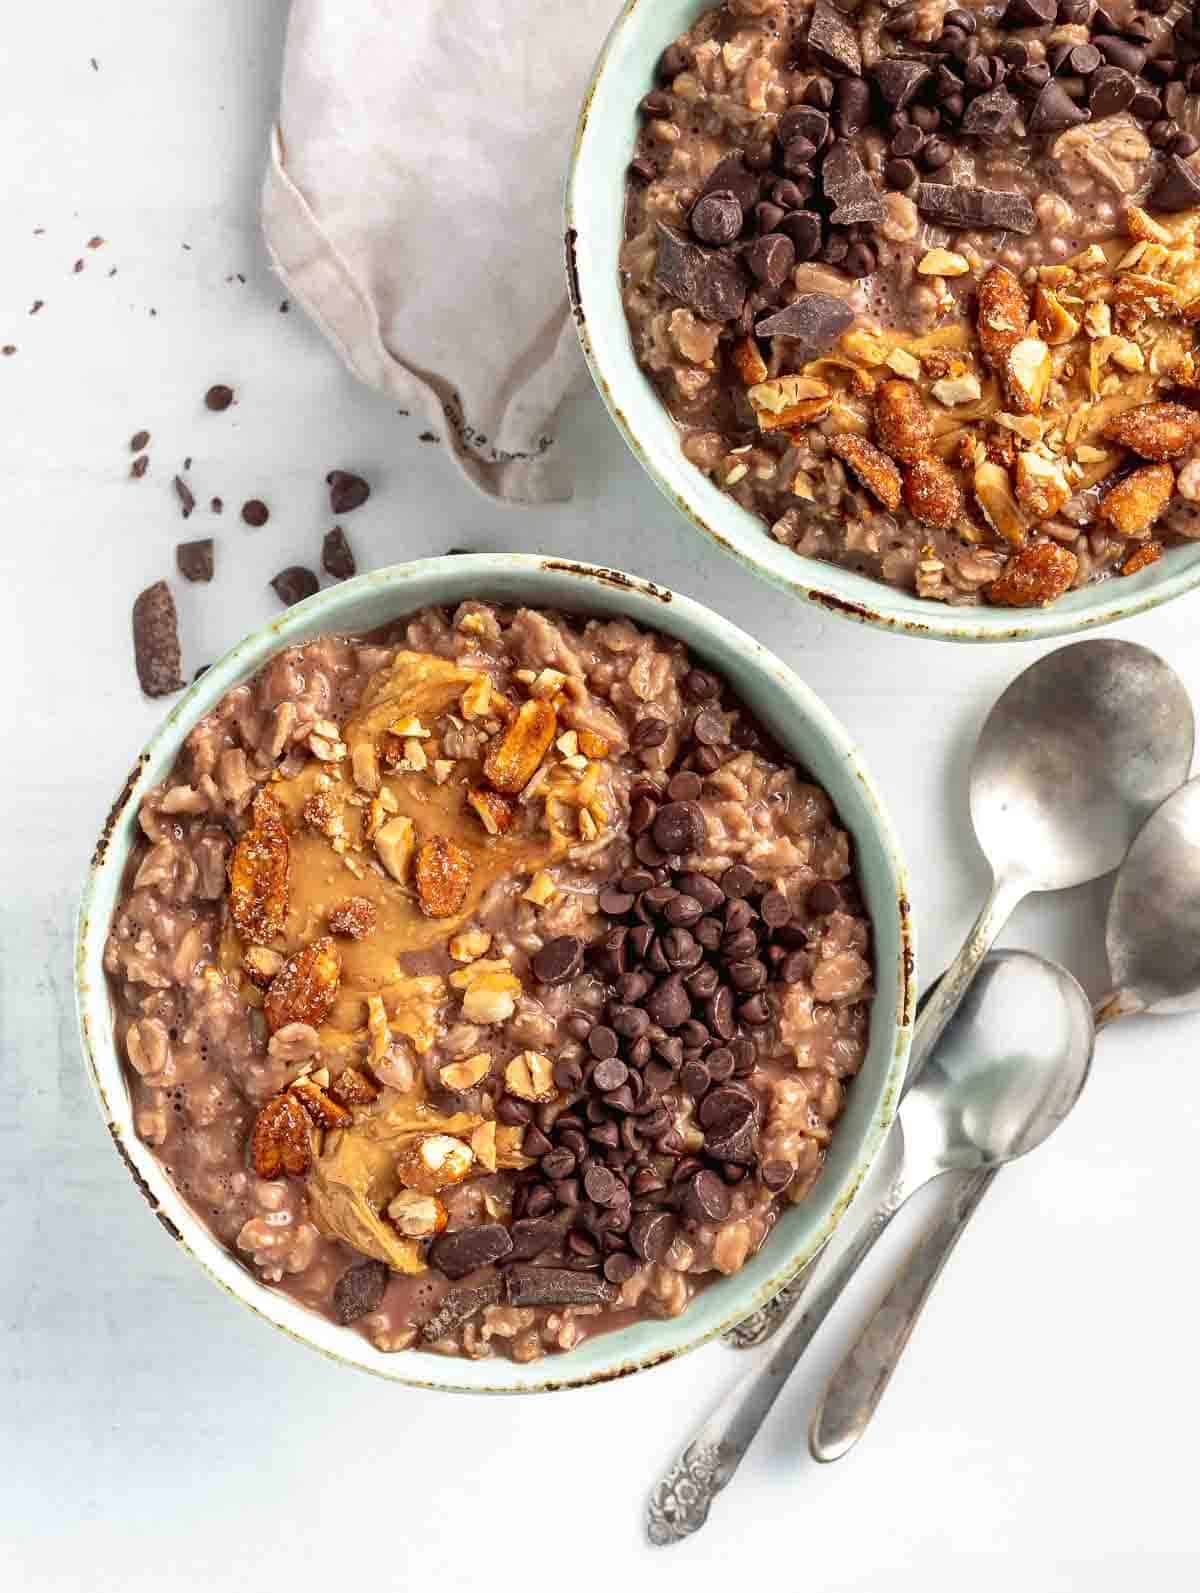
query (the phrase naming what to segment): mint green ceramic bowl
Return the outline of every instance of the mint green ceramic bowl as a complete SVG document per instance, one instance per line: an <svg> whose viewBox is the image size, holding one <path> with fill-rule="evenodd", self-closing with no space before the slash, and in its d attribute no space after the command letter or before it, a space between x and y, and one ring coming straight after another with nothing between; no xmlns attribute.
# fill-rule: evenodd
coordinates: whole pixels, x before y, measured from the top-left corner
<svg viewBox="0 0 1200 1593"><path fill-rule="evenodd" d="M633 152L639 99L651 88L658 55L714 0L627 0L599 58L580 115L566 196L566 247L569 288L583 350L600 393L630 448L662 491L706 537L758 575L803 598L849 618L905 633L963 641L1001 641L1049 638L1112 623L1172 599L1200 582L1200 542L1174 547L1160 561L1135 576L1106 581L1072 593L1046 610L947 607L883 585L862 575L798 555L772 539L760 521L719 490L683 456L673 422L635 360L620 297L618 254L623 232L625 170Z"/></svg>
<svg viewBox="0 0 1200 1593"><path fill-rule="evenodd" d="M794 673L749 637L697 603L626 575L529 556L477 555L425 560L372 573L319 593L236 646L182 696L133 768L106 821L87 876L79 918L76 963L77 1005L86 1063L116 1150L168 1236L185 1248L220 1286L287 1334L340 1361L412 1385L439 1389L508 1392L542 1391L584 1385L648 1367L704 1342L753 1311L815 1254L858 1188L893 1117L908 1049L914 977L908 883L895 835L871 780L845 730ZM103 968L104 942L138 830L137 811L142 795L169 772L190 729L231 687L253 676L278 650L328 631L365 632L430 604L454 604L469 597L622 617L678 638L727 679L778 740L830 794L853 840L863 892L873 922L876 991L868 1056L850 1091L821 1179L807 1199L784 1216L763 1251L736 1275L707 1288L685 1314L671 1321L650 1321L585 1342L574 1351L525 1366L504 1359L469 1361L412 1351L389 1355L257 1281L197 1220L134 1130L129 1095L113 1037L113 1020Z"/></svg>

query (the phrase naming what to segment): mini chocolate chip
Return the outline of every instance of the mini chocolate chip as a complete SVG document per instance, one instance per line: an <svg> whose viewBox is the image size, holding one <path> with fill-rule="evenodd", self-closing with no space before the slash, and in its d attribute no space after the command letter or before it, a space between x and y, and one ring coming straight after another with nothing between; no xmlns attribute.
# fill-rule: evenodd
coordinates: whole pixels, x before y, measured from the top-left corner
<svg viewBox="0 0 1200 1593"><path fill-rule="evenodd" d="M684 1200L684 1213L694 1221L700 1223L714 1223L723 1221L729 1214L732 1201L727 1186L717 1174L708 1169L702 1169L693 1176L687 1185Z"/></svg>
<svg viewBox="0 0 1200 1593"><path fill-rule="evenodd" d="M601 912L610 917L621 917L632 909L635 899L632 894L609 887L600 891L597 900L597 904Z"/></svg>
<svg viewBox="0 0 1200 1593"><path fill-rule="evenodd" d="M531 966L535 977L540 983L551 986L566 983L580 971L583 959L583 944L577 936L564 935L548 940L531 958Z"/></svg>
<svg viewBox="0 0 1200 1593"><path fill-rule="evenodd" d="M719 985L719 974L711 964L704 964L686 977L685 982L687 989L694 999L702 1000L713 994Z"/></svg>
<svg viewBox="0 0 1200 1593"><path fill-rule="evenodd" d="M632 799L630 808L629 825L631 833L636 837L642 835L652 823L658 805L646 795L639 795Z"/></svg>
<svg viewBox="0 0 1200 1593"><path fill-rule="evenodd" d="M763 897L758 909L764 922L772 929L777 928L788 922L791 916L791 909L787 898L780 890L770 890Z"/></svg>
<svg viewBox="0 0 1200 1593"><path fill-rule="evenodd" d="M834 87L829 78L819 75L810 80L804 90L803 99L805 103L816 108L827 111L832 106L834 98Z"/></svg>
<svg viewBox="0 0 1200 1593"><path fill-rule="evenodd" d="M566 1147L560 1147L551 1150L541 1157L540 1169L545 1176L553 1182L572 1175L576 1168L576 1156ZM529 1154L528 1150L523 1146L523 1154Z"/></svg>
<svg viewBox="0 0 1200 1593"><path fill-rule="evenodd" d="M609 1006L608 1016L610 1023L623 1038L629 1040L636 1040L645 1034L650 1025L648 1015L638 1006L616 1003ZM617 1086L601 1086L605 1088L612 1088Z"/></svg>
<svg viewBox="0 0 1200 1593"><path fill-rule="evenodd" d="M619 1286L628 1281L637 1272L637 1264L633 1258L623 1251L617 1251L607 1257L604 1263L603 1272L606 1279L611 1283Z"/></svg>
<svg viewBox="0 0 1200 1593"><path fill-rule="evenodd" d="M634 971L621 976L617 982L617 994L622 1004L629 1005L639 1003L653 986L653 979L644 971ZM644 931L647 926L640 926Z"/></svg>
<svg viewBox="0 0 1200 1593"><path fill-rule="evenodd" d="M672 79L689 69L691 65L691 59L687 51L678 43L672 43L663 51L657 63L656 72L660 80Z"/></svg>
<svg viewBox="0 0 1200 1593"><path fill-rule="evenodd" d="M668 902L664 910L664 916L668 923L677 927L686 927L696 923L704 913L700 903L690 896L678 895Z"/></svg>
<svg viewBox="0 0 1200 1593"><path fill-rule="evenodd" d="M646 750L660 746L667 740L669 728L665 720L654 716L644 716L635 723L631 736L631 744L634 750Z"/></svg>
<svg viewBox="0 0 1200 1593"><path fill-rule="evenodd" d="M1051 133L1061 131L1088 120L1089 113L1078 107L1059 81L1052 79L1042 88L1027 120L1028 130L1034 133ZM1096 92L1098 73L1089 78L1092 93Z"/></svg>
<svg viewBox="0 0 1200 1593"><path fill-rule="evenodd" d="M1129 106L1129 113L1140 121L1147 122L1155 120L1163 114L1163 105L1161 97L1141 83L1135 85L1135 92Z"/></svg>
<svg viewBox="0 0 1200 1593"><path fill-rule="evenodd" d="M588 1198L602 1205L607 1205L612 1201L619 1186L619 1181L615 1174L604 1166L596 1166L588 1169L584 1176L583 1185Z"/></svg>
<svg viewBox="0 0 1200 1593"><path fill-rule="evenodd" d="M759 1027L770 1022L771 1012L769 1002L763 993L756 993L741 1003L738 1008L738 1017L743 1023L752 1027Z"/></svg>
<svg viewBox="0 0 1200 1593"><path fill-rule="evenodd" d="M720 690L720 683L716 676L707 671L697 668L691 668L685 674L681 683L684 694L693 701L706 701L718 695Z"/></svg>
<svg viewBox="0 0 1200 1593"><path fill-rule="evenodd" d="M733 962L729 965L728 974L731 982L738 991L748 994L761 990L766 986L768 976L766 967L759 959L746 959Z"/></svg>
<svg viewBox="0 0 1200 1593"><path fill-rule="evenodd" d="M753 929L748 927L726 934L720 948L723 956L731 961L743 960L757 951L757 937Z"/></svg>
<svg viewBox="0 0 1200 1593"><path fill-rule="evenodd" d="M672 929L663 936L661 943L663 956L669 968L674 971L687 972L697 967L703 957L703 949L687 929L681 927Z"/></svg>
<svg viewBox="0 0 1200 1593"><path fill-rule="evenodd" d="M842 895L837 885L828 881L819 881L810 887L807 896L807 907L812 914L821 915L832 913L842 905Z"/></svg>
<svg viewBox="0 0 1200 1593"><path fill-rule="evenodd" d="M703 789L700 777L692 771L685 770L678 773L668 782L667 795L672 801L690 801L699 798Z"/></svg>
<svg viewBox="0 0 1200 1593"><path fill-rule="evenodd" d="M743 897L727 901L724 911L723 918L726 931L735 932L752 926L756 923L758 915L750 902ZM752 879L750 890L757 889L757 881Z"/></svg>
<svg viewBox="0 0 1200 1593"><path fill-rule="evenodd" d="M1129 108L1137 91L1133 78L1120 66L1110 65L1101 68L1092 74L1089 80L1088 91L1089 108L1093 116L1098 118L1116 114Z"/></svg>
<svg viewBox="0 0 1200 1593"><path fill-rule="evenodd" d="M364 504L370 496L370 487L364 479L352 474L335 470L326 476L326 482L330 489L329 498L331 510L336 517L351 512Z"/></svg>
<svg viewBox="0 0 1200 1593"><path fill-rule="evenodd" d="M1068 60L1071 71L1077 75L1085 77L1091 74L1099 67L1102 57L1100 51L1090 43L1072 45L1069 51Z"/></svg>
<svg viewBox="0 0 1200 1593"><path fill-rule="evenodd" d="M583 1071L578 1062L560 1059L555 1062L553 1069L553 1075L556 1086L561 1090L569 1092L579 1088L583 1081Z"/></svg>
<svg viewBox="0 0 1200 1593"><path fill-rule="evenodd" d="M787 279L795 263L795 250L791 239L782 233L771 233L755 241L746 252L746 263L753 274L766 289L773 290L780 288Z"/></svg>
<svg viewBox="0 0 1200 1593"><path fill-rule="evenodd" d="M620 1139L619 1127L612 1121L607 1119L592 1126L589 1136L592 1143L606 1148L615 1148L619 1145Z"/></svg>
<svg viewBox="0 0 1200 1593"><path fill-rule="evenodd" d="M680 1086L694 1098L700 1098L710 1086L711 1078L708 1070L704 1063L696 1061L685 1064L680 1073Z"/></svg>
<svg viewBox="0 0 1200 1593"><path fill-rule="evenodd" d="M794 247L797 261L803 262L813 259L819 249L821 240L821 219L815 211L798 210L785 215L779 225L780 231L790 238ZM779 316L786 316L788 308L779 312Z"/></svg>
<svg viewBox="0 0 1200 1593"><path fill-rule="evenodd" d="M727 1047L721 1046L710 1050L705 1057L705 1066L713 1083L723 1083L733 1075L735 1063L733 1052Z"/></svg>
<svg viewBox="0 0 1200 1593"><path fill-rule="evenodd" d="M729 190L704 193L695 203L690 214L689 223L693 235L703 243L720 246L733 242L739 235L744 224L743 210L735 193Z"/></svg>
<svg viewBox="0 0 1200 1593"><path fill-rule="evenodd" d="M592 1073L592 1081L595 1088L605 1093L618 1090L627 1081L628 1073L627 1065L614 1054L598 1061Z"/></svg>
<svg viewBox="0 0 1200 1593"><path fill-rule="evenodd" d="M457 1280L479 1267L491 1264L501 1259L512 1250L512 1241L508 1229L499 1223L486 1223L443 1234L434 1240L430 1250L430 1261L450 1278Z"/></svg>

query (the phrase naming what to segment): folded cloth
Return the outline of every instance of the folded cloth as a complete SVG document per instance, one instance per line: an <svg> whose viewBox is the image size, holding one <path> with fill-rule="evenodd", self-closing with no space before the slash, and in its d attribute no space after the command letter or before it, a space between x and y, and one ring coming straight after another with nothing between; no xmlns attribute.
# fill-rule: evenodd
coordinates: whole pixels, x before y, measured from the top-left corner
<svg viewBox="0 0 1200 1593"><path fill-rule="evenodd" d="M565 294L561 209L563 183L586 78L618 6L614 0L293 0L278 115L262 197L267 247L292 296L312 315L357 376L389 397L425 413L446 436L464 473L482 490L505 498L536 502L569 496L569 474L551 450L556 415L566 395L586 389L586 377Z"/></svg>

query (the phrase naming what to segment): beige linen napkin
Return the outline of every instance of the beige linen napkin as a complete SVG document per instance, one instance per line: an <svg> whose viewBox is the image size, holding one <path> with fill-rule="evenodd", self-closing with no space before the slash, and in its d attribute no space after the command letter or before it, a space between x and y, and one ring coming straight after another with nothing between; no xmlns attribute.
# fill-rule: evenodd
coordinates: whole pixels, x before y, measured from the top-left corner
<svg viewBox="0 0 1200 1593"><path fill-rule="evenodd" d="M278 117L262 197L267 247L292 296L313 316L357 377L396 401L428 415L470 479L485 492L516 500L539 501L569 496L569 476L551 447L556 413L568 392L585 390L586 377L565 295L562 241L562 191L578 109L592 63L618 8L618 0L293 0Z"/></svg>

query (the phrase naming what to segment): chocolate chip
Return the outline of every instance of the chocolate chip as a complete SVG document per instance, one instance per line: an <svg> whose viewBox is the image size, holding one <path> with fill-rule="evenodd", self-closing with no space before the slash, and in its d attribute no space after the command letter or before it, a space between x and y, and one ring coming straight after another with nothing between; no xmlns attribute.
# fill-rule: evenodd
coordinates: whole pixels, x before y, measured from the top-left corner
<svg viewBox="0 0 1200 1593"><path fill-rule="evenodd" d="M1058 13L1059 0L1010 0L1003 19L1005 26L1013 28L1048 24L1055 21Z"/></svg>
<svg viewBox="0 0 1200 1593"><path fill-rule="evenodd" d="M508 1302L513 1307L533 1307L553 1305L611 1305L617 1298L617 1290L614 1284L599 1277L567 1269L522 1265L513 1267L505 1272L505 1289ZM583 1239L581 1235L573 1234L571 1239Z"/></svg>
<svg viewBox="0 0 1200 1593"><path fill-rule="evenodd" d="M763 1026L770 1021L771 1008L764 994L758 993L743 1001L738 1008L738 1017L743 1023L753 1027Z"/></svg>
<svg viewBox="0 0 1200 1593"><path fill-rule="evenodd" d="M891 57L880 60L872 70L872 77L883 99L898 111L908 105L922 87L933 76L930 67L919 61L898 57Z"/></svg>
<svg viewBox="0 0 1200 1593"><path fill-rule="evenodd" d="M508 1126L521 1126L529 1124L532 1118L532 1108L526 1103L512 1096L504 1094L496 1105L496 1115L499 1121Z"/></svg>
<svg viewBox="0 0 1200 1593"><path fill-rule="evenodd" d="M281 571L269 582L284 607L289 607L314 595L319 590L319 581L314 572L303 566L290 566Z"/></svg>
<svg viewBox="0 0 1200 1593"><path fill-rule="evenodd" d="M701 191L701 196L717 192L732 192L744 213L750 212L760 196L761 183L757 175L748 169L740 156L735 154L722 159L709 175Z"/></svg>
<svg viewBox="0 0 1200 1593"><path fill-rule="evenodd" d="M672 1216L666 1212L655 1210L646 1210L638 1213L633 1219L629 1232L630 1243L636 1255L644 1261L651 1262L661 1261L669 1249L675 1234L676 1225Z"/></svg>
<svg viewBox="0 0 1200 1593"><path fill-rule="evenodd" d="M933 138L926 145L921 154L921 163L926 170L932 173L940 169L949 162L953 154L953 147L947 140L940 138Z"/></svg>
<svg viewBox="0 0 1200 1593"><path fill-rule="evenodd" d="M325 478L330 490L329 495L330 506L333 514L339 516L351 512L366 503L370 495L370 488L367 482L360 477L343 471L336 470L329 473Z"/></svg>
<svg viewBox="0 0 1200 1593"><path fill-rule="evenodd" d="M1132 76L1140 75L1146 61L1146 51L1137 44L1126 38L1106 36L1096 38L1096 47L1109 63L1122 69Z"/></svg>
<svg viewBox="0 0 1200 1593"><path fill-rule="evenodd" d="M861 279L871 275L877 269L878 259L875 251L868 243L856 242L849 247L842 265L843 271L852 278Z"/></svg>
<svg viewBox="0 0 1200 1593"><path fill-rule="evenodd" d="M1100 51L1090 43L1075 45L1069 48L1068 59L1070 70L1077 75L1085 77L1097 70L1102 59Z"/></svg>
<svg viewBox="0 0 1200 1593"><path fill-rule="evenodd" d="M143 429L138 431L131 437L129 445L131 453L140 454L145 450L151 439L149 431Z"/></svg>
<svg viewBox="0 0 1200 1593"><path fill-rule="evenodd" d="M672 973L660 982L646 999L646 1009L653 1021L666 1030L674 1030L690 1016L691 1004L679 973Z"/></svg>
<svg viewBox="0 0 1200 1593"><path fill-rule="evenodd" d="M1060 61L1058 57L1058 47L1051 53L1047 61L1030 63L1015 71L1013 82L1020 92L1037 96L1051 77L1052 72L1057 73L1066 58L1065 53ZM1062 52L1068 52L1070 46L1062 46Z"/></svg>
<svg viewBox="0 0 1200 1593"><path fill-rule="evenodd" d="M772 233L758 239L747 249L745 257L749 269L764 288L770 291L778 290L787 279L795 263L795 248L790 238L781 233Z"/></svg>
<svg viewBox="0 0 1200 1593"><path fill-rule="evenodd" d="M655 283L666 293L690 307L705 319L722 322L736 318L741 313L746 297L747 285L734 260L725 254L706 252L663 223L659 223Z"/></svg>
<svg viewBox="0 0 1200 1593"><path fill-rule="evenodd" d="M813 211L798 210L786 214L779 223L779 230L791 239L795 250L796 258L800 262L811 260L819 250L822 230L820 216ZM786 317L793 306L789 306L770 319L777 321L782 317ZM759 322L760 335L772 335L762 332L763 323ZM785 336L784 332L781 326L777 331Z"/></svg>
<svg viewBox="0 0 1200 1593"><path fill-rule="evenodd" d="M1169 154L1166 159L1161 176L1150 197L1149 208L1175 212L1191 209L1200 205L1200 175L1195 170L1176 154Z"/></svg>
<svg viewBox="0 0 1200 1593"><path fill-rule="evenodd" d="M575 976L582 964L582 942L576 936L564 935L548 940L532 957L531 964L535 978L542 984L553 986L565 983Z"/></svg>
<svg viewBox="0 0 1200 1593"><path fill-rule="evenodd" d="M614 1030L604 1025L597 1025L590 1032L587 1041L589 1052L600 1061L616 1056L619 1046L618 1038Z"/></svg>
<svg viewBox="0 0 1200 1593"><path fill-rule="evenodd" d="M552 1149L551 1142L540 1127L531 1123L527 1128L522 1143L524 1153L535 1159L542 1157Z"/></svg>
<svg viewBox="0 0 1200 1593"><path fill-rule="evenodd" d="M430 1262L451 1278L457 1280L478 1268L499 1261L511 1251L513 1246L509 1230L500 1223L484 1223L441 1235L434 1240L430 1250Z"/></svg>
<svg viewBox="0 0 1200 1593"><path fill-rule="evenodd" d="M142 592L132 607L132 626L136 669L142 691L150 698L171 694L183 687L176 606L172 595L165 581L158 581Z"/></svg>
<svg viewBox="0 0 1200 1593"><path fill-rule="evenodd" d="M637 1272L637 1264L632 1257L622 1251L608 1256L604 1263L603 1272L606 1279L614 1285L622 1285Z"/></svg>
<svg viewBox="0 0 1200 1593"><path fill-rule="evenodd" d="M815 151L820 149L828 136L830 119L826 107L819 108L809 105L801 105L790 109L779 119L778 137L781 144L785 146L793 139L799 137L807 139ZM777 202L784 204L785 200L777 198Z"/></svg>
<svg viewBox="0 0 1200 1593"><path fill-rule="evenodd" d="M835 94L834 125L837 135L842 138L853 138L870 124L870 91L867 84L859 77L842 77L836 85ZM820 148L828 137L828 121L824 130L824 137L815 141Z"/></svg>
<svg viewBox="0 0 1200 1593"><path fill-rule="evenodd" d="M700 850L705 842L707 831L702 815L693 804L682 802L671 802L660 808L655 818L652 831L655 844L668 854L684 854Z"/></svg>
<svg viewBox="0 0 1200 1593"><path fill-rule="evenodd" d="M852 23L831 4L831 0L815 0L811 16L807 40L808 50L820 65L857 77L862 73L862 61L857 30Z"/></svg>
<svg viewBox="0 0 1200 1593"><path fill-rule="evenodd" d="M669 728L665 720L654 716L645 716L635 722L631 735L631 744L634 750L647 750L662 745L668 737Z"/></svg>
<svg viewBox="0 0 1200 1593"><path fill-rule="evenodd" d="M145 475L149 465L149 458L144 454L133 460L130 469L130 476L135 479L142 479Z"/></svg>
<svg viewBox="0 0 1200 1593"><path fill-rule="evenodd" d="M1032 232L1035 220L1031 201L1023 194L953 185L920 182L916 194L916 207L926 217L942 225L953 228L995 227L1026 234ZM1051 82L1037 103L1056 86Z"/></svg>
<svg viewBox="0 0 1200 1593"><path fill-rule="evenodd" d="M1005 131L1015 119L1019 110L1018 101L1003 87L998 87L974 99L967 108L961 124L962 133L972 136L995 136Z"/></svg>
<svg viewBox="0 0 1200 1593"><path fill-rule="evenodd" d="M341 527L334 527L324 537L322 547L322 566L329 575L338 580L352 578L357 572L355 557Z"/></svg>
<svg viewBox="0 0 1200 1593"><path fill-rule="evenodd" d="M780 161L783 170L794 178L807 179L810 175L810 169L816 154L816 149L812 141L802 136L796 136L789 140L785 146Z"/></svg>
<svg viewBox="0 0 1200 1593"><path fill-rule="evenodd" d="M1089 120L1089 113L1078 106L1058 81L1051 79L1042 89L1027 120L1028 130L1033 133L1055 133ZM1032 220L1030 227L1015 229L1025 231L1032 230ZM1090 81L1094 87L1095 81L1094 74Z"/></svg>
<svg viewBox="0 0 1200 1593"><path fill-rule="evenodd" d="M584 1189L588 1198L601 1205L608 1205L615 1198L620 1182L614 1173L605 1167L597 1165L588 1169L583 1178Z"/></svg>
<svg viewBox="0 0 1200 1593"><path fill-rule="evenodd" d="M1091 75L1088 86L1088 104L1093 117L1100 118L1116 114L1130 107L1136 91L1135 83L1129 73L1118 66L1110 65L1099 69Z"/></svg>
<svg viewBox="0 0 1200 1593"><path fill-rule="evenodd" d="M718 882L725 896L731 900L740 900L747 896L755 885L756 877L751 869L741 864L735 864L724 871Z"/></svg>
<svg viewBox="0 0 1200 1593"><path fill-rule="evenodd" d="M709 1051L705 1059L705 1065L713 1084L725 1083L733 1074L735 1065L734 1053L727 1047L722 1046Z"/></svg>
<svg viewBox="0 0 1200 1593"><path fill-rule="evenodd" d="M210 387L206 393L204 401L207 408L214 412L223 412L229 408L234 400L234 391L228 385L217 384Z"/></svg>
<svg viewBox="0 0 1200 1593"><path fill-rule="evenodd" d="M884 169L884 179L890 188L905 191L916 181L918 174L915 164L910 160L893 159L887 162Z"/></svg>
<svg viewBox="0 0 1200 1593"><path fill-rule="evenodd" d="M728 732L724 721L717 712L705 710L696 716L692 726L692 734L696 741L707 746L722 746L728 739Z"/></svg>
<svg viewBox="0 0 1200 1593"><path fill-rule="evenodd" d="M893 154L898 157L905 158L917 155L926 143L927 135L914 125L909 124L900 128L892 138L891 147Z"/></svg>
<svg viewBox="0 0 1200 1593"><path fill-rule="evenodd" d="M1160 97L1143 84L1136 83L1134 96L1128 107L1131 115L1142 122L1153 121L1163 114L1163 105Z"/></svg>
<svg viewBox="0 0 1200 1593"><path fill-rule="evenodd" d="M349 1267L338 1279L334 1287L332 1301L335 1318L341 1325L347 1325L376 1310L382 1301L388 1283L389 1269L381 1260L366 1260Z"/></svg>
<svg viewBox="0 0 1200 1593"><path fill-rule="evenodd" d="M615 1054L599 1060L593 1070L592 1077L595 1088L605 1093L618 1090L628 1079L628 1068Z"/></svg>
<svg viewBox="0 0 1200 1593"><path fill-rule="evenodd" d="M710 1030L722 1041L728 1041L734 1035L735 1029L732 995L728 987L723 985L704 1004L705 1020Z"/></svg>
<svg viewBox="0 0 1200 1593"><path fill-rule="evenodd" d="M254 499L244 503L241 510L241 517L245 524L253 528L261 528L269 521L269 511L267 505L260 500Z"/></svg>
<svg viewBox="0 0 1200 1593"><path fill-rule="evenodd" d="M831 147L822 166L821 179L824 195L831 208L830 223L835 226L878 225L884 221L886 213L883 202L857 152L849 142L839 141Z"/></svg>
<svg viewBox="0 0 1200 1593"><path fill-rule="evenodd" d="M703 194L695 203L690 214L689 223L692 233L700 242L713 245L723 245L733 242L739 235L744 224L743 210L736 196L730 189Z"/></svg>
<svg viewBox="0 0 1200 1593"><path fill-rule="evenodd" d="M1171 153L1185 160L1200 150L1200 139L1189 133L1180 132L1175 137L1171 145Z"/></svg>
<svg viewBox="0 0 1200 1593"><path fill-rule="evenodd" d="M807 906L809 911L816 915L825 915L835 911L842 906L841 892L835 883L827 881L819 881L810 887L807 896Z"/></svg>
<svg viewBox="0 0 1200 1593"><path fill-rule="evenodd" d="M680 895L667 904L663 914L668 923L677 928L685 928L696 923L704 913L700 903L690 896Z"/></svg>
<svg viewBox="0 0 1200 1593"><path fill-rule="evenodd" d="M781 1160L773 1160L764 1163L760 1170L760 1178L765 1187L773 1194L781 1193L791 1182L794 1176L794 1168L788 1162Z"/></svg>
<svg viewBox="0 0 1200 1593"><path fill-rule="evenodd" d="M727 1186L717 1174L708 1169L703 1169L694 1175L688 1183L684 1200L684 1213L694 1221L700 1223L720 1223L730 1214L731 1198Z"/></svg>

